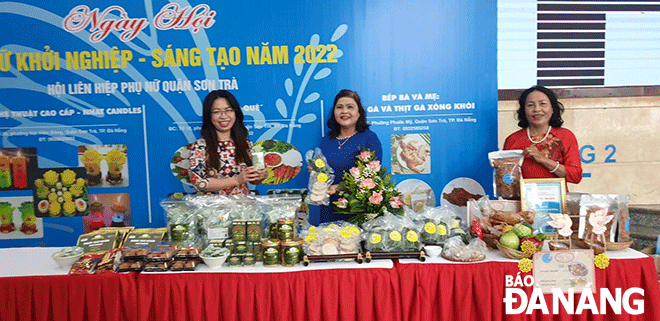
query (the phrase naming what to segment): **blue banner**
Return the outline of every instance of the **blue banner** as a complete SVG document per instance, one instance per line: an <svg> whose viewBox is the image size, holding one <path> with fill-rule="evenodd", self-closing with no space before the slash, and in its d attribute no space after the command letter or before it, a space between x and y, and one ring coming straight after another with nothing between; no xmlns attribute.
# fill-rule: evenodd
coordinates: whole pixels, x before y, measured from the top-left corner
<svg viewBox="0 0 660 321"><path fill-rule="evenodd" d="M39 190L40 184L50 178L47 169L30 176L28 188L0 187L0 198L16 208L28 197L34 199L38 233L28 235L17 229L0 235L0 246L72 245L80 234L94 227L130 225L141 227L165 226L159 202L171 192L189 192L194 189L186 183L185 146L200 137L202 100L210 90L225 89L234 93L243 109L251 140L264 148L264 140L276 140L285 158L273 166L268 180L255 188L264 195L269 189L306 188L308 177L301 155L317 146L328 129L325 125L336 93L344 87L358 92L367 111L368 122L383 144L384 160L412 207L417 199L426 205L464 206L455 192L462 189L473 194L489 193L493 175L485 154L497 148L496 2L488 1L328 1L249 2L149 1L109 5L107 1L0 2L0 18L7 29L0 36L0 129L3 153L7 155L10 174L12 159L28 153L28 168L50 169L64 181L65 167L78 174L85 167L89 184L85 191L73 196L70 184ZM4 221L22 225L21 212L16 209Z"/></svg>

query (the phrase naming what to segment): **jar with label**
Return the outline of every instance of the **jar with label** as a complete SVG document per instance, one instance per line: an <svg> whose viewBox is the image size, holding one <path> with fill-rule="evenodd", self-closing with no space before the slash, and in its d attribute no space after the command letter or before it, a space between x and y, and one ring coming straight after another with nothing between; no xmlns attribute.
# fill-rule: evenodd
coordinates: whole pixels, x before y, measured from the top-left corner
<svg viewBox="0 0 660 321"><path fill-rule="evenodd" d="M228 257L227 262L228 266L230 267L234 267L241 266L243 261L242 259L244 255L234 254L232 254Z"/></svg>
<svg viewBox="0 0 660 321"><path fill-rule="evenodd" d="M255 258L252 253L247 253L243 258L242 266L255 266L255 262L256 262Z"/></svg>
<svg viewBox="0 0 660 321"><path fill-rule="evenodd" d="M302 253L302 246L303 240L298 238L299 239L293 239L282 242L282 257L281 264L284 266L296 266L300 264Z"/></svg>
<svg viewBox="0 0 660 321"><path fill-rule="evenodd" d="M294 219L292 218L290 219L280 219L277 221L278 229L278 236L280 240L285 241L293 239L295 237L294 232Z"/></svg>
<svg viewBox="0 0 660 321"><path fill-rule="evenodd" d="M245 241L247 232L246 227L246 220L233 220L232 223L231 234L232 232L232 239L235 241Z"/></svg>
<svg viewBox="0 0 660 321"><path fill-rule="evenodd" d="M258 242L247 242L251 244L249 244L248 249L250 249L252 250L247 253L253 253L254 256L256 261L261 261L262 259L261 243L260 241Z"/></svg>
<svg viewBox="0 0 660 321"><path fill-rule="evenodd" d="M276 223L272 223L269 225L269 229L268 238L274 239L272 238L279 239L278 233L277 228L278 230L278 224Z"/></svg>
<svg viewBox="0 0 660 321"><path fill-rule="evenodd" d="M243 254L244 254L248 252L247 247L247 242L245 241L239 241L235 242L235 251L232 253Z"/></svg>
<svg viewBox="0 0 660 321"><path fill-rule="evenodd" d="M235 246L235 242L231 239L225 239L223 243L223 247L224 247L230 250L231 253L233 253L236 251Z"/></svg>
<svg viewBox="0 0 660 321"><path fill-rule="evenodd" d="M280 257L280 239L264 239L261 244L262 249L262 253L263 265L267 267L270 267L279 265Z"/></svg>
<svg viewBox="0 0 660 321"><path fill-rule="evenodd" d="M247 235L246 237L247 241L256 242L260 241L261 237L261 221L257 219L253 219L255 220L247 220L246 223L246 229Z"/></svg>

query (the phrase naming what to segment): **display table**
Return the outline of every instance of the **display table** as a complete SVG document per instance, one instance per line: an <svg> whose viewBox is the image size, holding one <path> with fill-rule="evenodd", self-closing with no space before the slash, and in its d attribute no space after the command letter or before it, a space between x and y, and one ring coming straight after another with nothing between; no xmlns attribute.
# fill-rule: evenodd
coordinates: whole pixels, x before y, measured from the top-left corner
<svg viewBox="0 0 660 321"><path fill-rule="evenodd" d="M67 275L68 269L59 268L50 256L62 248L9 248L0 250L0 310L0 320L137 320L137 279L135 273L123 274L110 272L96 275L72 276Z"/></svg>
<svg viewBox="0 0 660 321"><path fill-rule="evenodd" d="M623 292L632 287L644 289L644 313L640 315L629 315L623 310L619 316L608 307L605 315L595 315L589 311L576 315L567 315L565 310L560 306L558 315L553 315L553 303L551 294L543 295L550 314L545 315L538 310L534 310L532 314L519 314L507 315L503 301L505 294L505 275L516 276L519 272L517 261L505 258L498 251L488 251L486 261L471 263L458 263L439 258L431 259L422 264L415 260L401 260L396 266L401 285L402 308L405 320L567 320L660 320L660 289L653 259L646 255L631 249L621 251L609 251L610 265L605 269L595 268L596 287L595 302L599 312L601 307L598 289L607 287L612 294L619 287ZM532 287L524 287L527 297L531 299ZM632 295L629 301L642 299L641 295ZM580 294L575 294L575 307L579 304ZM514 308L521 305L517 303Z"/></svg>
<svg viewBox="0 0 660 321"><path fill-rule="evenodd" d="M506 315L503 304L505 275L514 275L518 272L517 261L504 258L498 251L489 251L487 260L479 263L453 263L440 258L429 259L424 263L414 260L378 260L359 265L353 262L313 263L308 267L280 268L225 268L213 271L202 265L194 272L160 273L106 273L98 275L68 276L66 270L58 269L50 257L58 248L0 249L0 320L313 320L660 320L660 288L652 259L634 250L607 253L611 259L609 268L596 271L597 287L607 289L638 287L644 289L644 314L636 316L612 314L609 309L607 316L585 313L573 316L532 314Z"/></svg>

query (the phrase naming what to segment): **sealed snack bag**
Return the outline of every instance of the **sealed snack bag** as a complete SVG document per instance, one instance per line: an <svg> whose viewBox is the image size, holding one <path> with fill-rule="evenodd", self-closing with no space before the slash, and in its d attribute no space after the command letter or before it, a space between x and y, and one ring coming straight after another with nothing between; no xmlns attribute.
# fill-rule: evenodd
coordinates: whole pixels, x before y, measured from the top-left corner
<svg viewBox="0 0 660 321"><path fill-rule="evenodd" d="M320 149L318 147L313 150L309 150L306 154L306 157L310 171L310 177L308 187L309 193L305 199L305 202L311 205L329 205L329 196L327 192L335 177L334 174L334 170L328 165L327 160L323 155Z"/></svg>
<svg viewBox="0 0 660 321"><path fill-rule="evenodd" d="M329 166L327 160L318 147L313 150L309 150L305 155L308 163L308 167L314 172L322 172L328 174L334 174L334 170Z"/></svg>
<svg viewBox="0 0 660 321"><path fill-rule="evenodd" d="M516 200L520 200L520 180L522 179L521 168L524 159L523 150L507 150L505 151L496 151L488 153L488 157L491 165L494 169L493 174L493 181L494 193L496 197L500 197L505 199Z"/></svg>
<svg viewBox="0 0 660 321"><path fill-rule="evenodd" d="M308 183L309 193L304 201L311 205L329 205L329 199L328 190L330 186L334 180L334 174L328 174L321 172L312 171L310 174L309 185Z"/></svg>
<svg viewBox="0 0 660 321"><path fill-rule="evenodd" d="M580 209L580 214L578 230L578 237L589 242L614 242L615 240L615 229L611 228L618 225L618 214L616 195L587 194L581 196Z"/></svg>

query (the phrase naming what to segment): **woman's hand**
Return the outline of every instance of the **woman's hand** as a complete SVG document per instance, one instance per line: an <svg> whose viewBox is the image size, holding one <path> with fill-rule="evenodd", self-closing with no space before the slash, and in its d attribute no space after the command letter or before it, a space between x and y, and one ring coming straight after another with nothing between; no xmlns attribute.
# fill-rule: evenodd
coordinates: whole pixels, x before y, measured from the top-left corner
<svg viewBox="0 0 660 321"><path fill-rule="evenodd" d="M548 158L541 154L541 152L533 145L523 150L523 155L527 157L529 157L540 163Z"/></svg>
<svg viewBox="0 0 660 321"><path fill-rule="evenodd" d="M244 168L243 168L240 173L236 176L239 184L256 181L259 176L259 171L255 168L252 166Z"/></svg>
<svg viewBox="0 0 660 321"><path fill-rule="evenodd" d="M248 181L251 183L255 185L256 185L260 184L263 180L267 178L268 174L268 170L265 168L261 170L256 170L257 175L256 179Z"/></svg>

